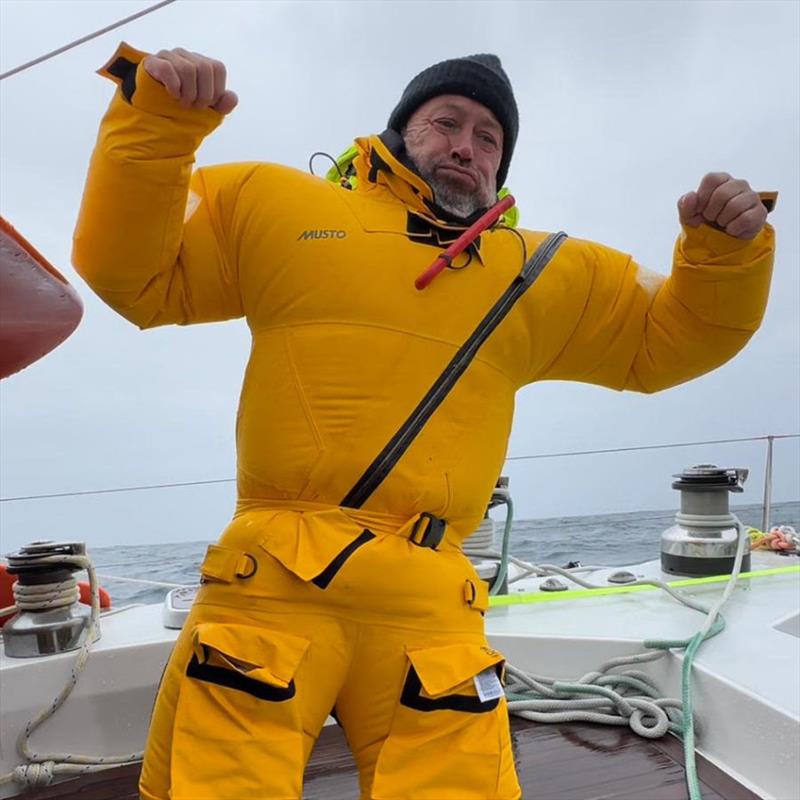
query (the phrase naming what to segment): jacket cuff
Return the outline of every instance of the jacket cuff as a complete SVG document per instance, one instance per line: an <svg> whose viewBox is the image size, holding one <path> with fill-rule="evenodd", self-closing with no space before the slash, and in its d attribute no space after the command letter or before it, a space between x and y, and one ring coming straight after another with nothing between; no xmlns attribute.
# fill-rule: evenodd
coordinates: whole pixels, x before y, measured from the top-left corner
<svg viewBox="0 0 800 800"><path fill-rule="evenodd" d="M727 263L738 264L749 261L751 256L756 256L774 248L774 229L768 224L751 240L740 239L702 223L697 229L684 225L676 245L685 262L698 265L714 263L723 264Z"/></svg>
<svg viewBox="0 0 800 800"><path fill-rule="evenodd" d="M172 119L191 120L212 131L223 121L223 115L211 108L198 109L182 107L177 99L171 96L164 86L149 75L140 64L149 53L138 50L125 42L121 42L112 56L96 73L111 80L118 85L122 96L132 107L151 114Z"/></svg>

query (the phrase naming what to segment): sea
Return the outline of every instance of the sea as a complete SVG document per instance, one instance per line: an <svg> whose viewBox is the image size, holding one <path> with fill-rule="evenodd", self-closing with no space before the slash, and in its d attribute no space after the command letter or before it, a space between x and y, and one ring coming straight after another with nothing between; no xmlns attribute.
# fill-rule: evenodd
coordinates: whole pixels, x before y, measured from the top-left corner
<svg viewBox="0 0 800 800"><path fill-rule="evenodd" d="M659 557L661 533L674 523L675 510L665 511L649 511L541 519L514 520L512 526L511 555L534 563L563 565L577 561L584 565L618 565L639 563ZM196 541L181 543L93 548L90 552L103 586L109 591L114 605L133 603L156 603L162 600L170 587L131 583L115 580L116 576L169 584L192 584L198 582L198 570L209 541ZM789 525L800 532L800 501L773 503L770 517L772 525ZM760 528L762 520L762 505L746 505L731 508L744 525ZM502 531L503 521L501 517L496 524L497 536Z"/></svg>

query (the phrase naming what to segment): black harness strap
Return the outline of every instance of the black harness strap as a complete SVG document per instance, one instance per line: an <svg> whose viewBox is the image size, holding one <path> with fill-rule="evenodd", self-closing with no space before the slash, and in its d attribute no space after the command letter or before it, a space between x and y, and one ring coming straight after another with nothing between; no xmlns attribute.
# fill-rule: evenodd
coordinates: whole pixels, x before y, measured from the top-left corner
<svg viewBox="0 0 800 800"><path fill-rule="evenodd" d="M409 447L424 426L466 370L482 345L507 315L518 300L537 279L567 237L566 233L560 232L547 236L508 287L457 352L412 413L339 504L344 507L359 508L380 485Z"/></svg>

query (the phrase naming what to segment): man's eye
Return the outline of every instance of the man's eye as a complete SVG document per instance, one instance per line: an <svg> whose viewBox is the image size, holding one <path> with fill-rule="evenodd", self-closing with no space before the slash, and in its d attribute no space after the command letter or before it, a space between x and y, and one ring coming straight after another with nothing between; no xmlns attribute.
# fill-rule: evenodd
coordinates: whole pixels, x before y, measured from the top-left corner
<svg viewBox="0 0 800 800"><path fill-rule="evenodd" d="M441 127L448 129L452 129L456 127L456 124L454 120L446 118L441 118L436 120L436 124Z"/></svg>
<svg viewBox="0 0 800 800"><path fill-rule="evenodd" d="M496 141L492 135L488 134L479 134L479 138L480 138L482 142L493 147L496 147Z"/></svg>

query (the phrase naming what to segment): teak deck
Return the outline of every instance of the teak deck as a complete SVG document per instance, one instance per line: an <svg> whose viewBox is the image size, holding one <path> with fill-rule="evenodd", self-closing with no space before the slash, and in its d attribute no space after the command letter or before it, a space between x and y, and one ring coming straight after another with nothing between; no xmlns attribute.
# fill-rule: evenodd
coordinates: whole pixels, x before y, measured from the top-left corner
<svg viewBox="0 0 800 800"><path fill-rule="evenodd" d="M684 800L689 796L685 784L681 743L671 735L659 740L644 740L627 729L589 724L547 725L512 718L512 735L517 766L525 800ZM306 772L304 800L357 800L358 782L355 767L339 727L332 726L324 729ZM137 800L138 767L121 767L19 795L20 800ZM757 796L704 759L697 757L704 800L760 800Z"/></svg>

